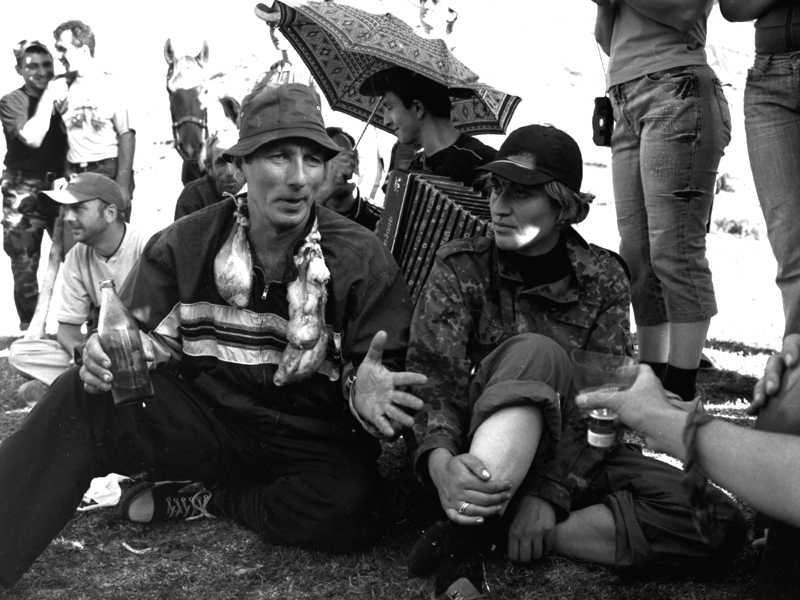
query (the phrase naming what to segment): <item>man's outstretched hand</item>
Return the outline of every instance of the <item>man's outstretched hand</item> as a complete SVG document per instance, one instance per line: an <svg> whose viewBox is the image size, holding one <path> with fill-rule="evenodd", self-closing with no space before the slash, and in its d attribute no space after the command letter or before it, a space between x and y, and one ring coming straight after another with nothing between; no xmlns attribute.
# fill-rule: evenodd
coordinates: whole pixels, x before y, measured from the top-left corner
<svg viewBox="0 0 800 600"><path fill-rule="evenodd" d="M409 372L391 372L381 362L388 335L383 331L378 331L374 337L365 358L358 368L355 384L355 392L353 396L353 408L370 433L378 437L394 437L403 427L412 427L414 420L410 413L415 413L422 409L423 401L412 394L396 389L403 386L424 384L428 381L425 375Z"/></svg>

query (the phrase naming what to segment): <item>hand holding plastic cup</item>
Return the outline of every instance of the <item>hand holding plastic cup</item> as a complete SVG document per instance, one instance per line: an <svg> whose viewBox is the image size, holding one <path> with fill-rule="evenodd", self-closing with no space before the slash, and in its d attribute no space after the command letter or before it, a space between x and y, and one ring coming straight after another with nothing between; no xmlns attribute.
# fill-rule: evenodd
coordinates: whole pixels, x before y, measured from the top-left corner
<svg viewBox="0 0 800 600"><path fill-rule="evenodd" d="M570 354L573 364L573 378L578 396L609 397L632 386L638 376L639 366L636 359L625 356L575 349ZM589 419L587 440L590 445L598 447L612 447L616 441L614 422L617 417L615 412L606 408L595 408L588 411Z"/></svg>

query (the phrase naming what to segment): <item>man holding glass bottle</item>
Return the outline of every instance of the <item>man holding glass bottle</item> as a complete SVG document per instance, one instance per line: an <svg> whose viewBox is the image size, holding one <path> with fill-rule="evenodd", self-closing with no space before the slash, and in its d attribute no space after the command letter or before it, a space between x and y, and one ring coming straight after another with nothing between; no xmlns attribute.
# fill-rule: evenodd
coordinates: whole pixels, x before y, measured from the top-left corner
<svg viewBox="0 0 800 600"><path fill-rule="evenodd" d="M412 305L401 273L385 247L370 231L315 204L315 194L324 181L325 162L341 151L325 131L317 93L303 84L258 84L243 101L239 141L227 151L250 191L182 218L152 237L119 295L139 324L145 357L151 364L155 397L146 403L116 408L109 394L114 377L97 335L90 336L83 353L83 366L61 375L18 430L3 441L0 452L0 586L12 586L67 523L93 478L111 472L144 478L136 496L125 494L120 509L127 518L138 522L211 515L228 517L254 530L268 543L335 552L349 551L370 546L378 533L382 508L378 439L414 422L405 410L418 411L422 402L396 388L424 381L422 376L402 372ZM314 332L313 347L298 345L309 340ZM287 378L277 381L284 366Z"/></svg>
<svg viewBox="0 0 800 600"><path fill-rule="evenodd" d="M588 243L570 226L586 218L593 195L580 192L583 159L575 141L557 128L533 125L511 132L494 161L479 168L486 173L495 236L457 240L442 247L414 314L406 368L427 376L427 383L414 389L426 405L416 418L412 443L415 471L422 480L434 484L449 522L435 524L419 541L408 564L412 574L424 575L436 565L435 597L478 597L483 591L482 559L493 544L504 550L512 561L527 563L551 552L624 570L697 566L734 554L745 540L746 524L739 510L718 491L714 498L724 537L707 544L695 529L679 469L643 455L638 447L622 444L605 450L586 443L586 423L574 404L573 366L567 354L575 348L616 355L632 354L629 326L629 283L623 262L613 253Z"/></svg>

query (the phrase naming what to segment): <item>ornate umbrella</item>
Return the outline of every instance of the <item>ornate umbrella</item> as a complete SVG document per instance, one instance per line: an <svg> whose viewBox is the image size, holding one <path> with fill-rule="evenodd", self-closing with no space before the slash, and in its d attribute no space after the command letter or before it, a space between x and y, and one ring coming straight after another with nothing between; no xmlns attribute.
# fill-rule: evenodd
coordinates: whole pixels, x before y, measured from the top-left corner
<svg viewBox="0 0 800 600"><path fill-rule="evenodd" d="M260 3L255 8L256 15L271 25L276 25L296 50L311 72L333 109L355 117L387 131L383 124L383 109L379 97L362 96L359 92L359 85L372 74L387 68L401 66L425 76L449 88L453 106L451 116L454 126L461 132L475 134L504 133L518 104L521 99L479 82L479 77L456 58L441 39L429 39L418 36L410 26L390 13L378 15L332 2L276 0L272 8Z"/></svg>

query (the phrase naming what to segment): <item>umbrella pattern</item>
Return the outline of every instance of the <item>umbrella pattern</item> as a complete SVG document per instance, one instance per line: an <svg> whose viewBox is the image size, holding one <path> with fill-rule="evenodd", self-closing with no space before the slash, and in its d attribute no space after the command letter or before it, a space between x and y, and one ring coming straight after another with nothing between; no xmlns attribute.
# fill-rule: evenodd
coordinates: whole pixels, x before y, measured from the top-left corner
<svg viewBox="0 0 800 600"><path fill-rule="evenodd" d="M401 66L425 76L449 88L453 105L451 118L457 130L464 133L504 133L518 104L521 99L479 82L479 77L452 54L443 40L419 36L407 23L389 13L379 15L331 2L301 2L287 0L278 3L281 16L276 24L307 66L333 109L367 121L381 98L363 96L358 91L361 83L372 74L387 68ZM383 125L383 109L380 105L370 123L386 131L392 132Z"/></svg>

